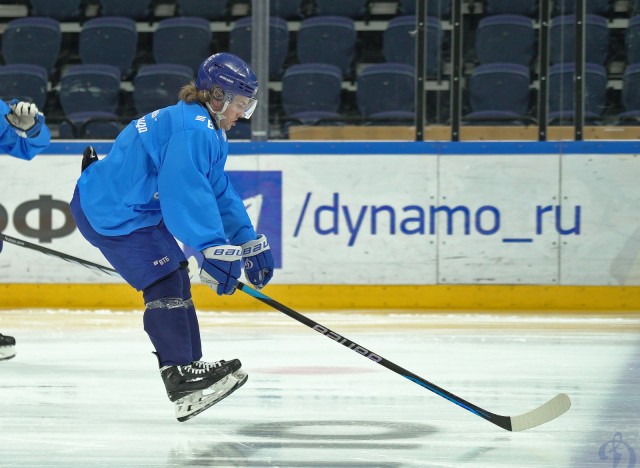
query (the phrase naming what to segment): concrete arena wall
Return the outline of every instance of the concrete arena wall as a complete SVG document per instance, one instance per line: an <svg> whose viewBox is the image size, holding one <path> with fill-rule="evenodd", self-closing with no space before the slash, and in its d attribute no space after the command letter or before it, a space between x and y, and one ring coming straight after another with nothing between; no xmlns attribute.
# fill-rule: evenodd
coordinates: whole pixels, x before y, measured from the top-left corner
<svg viewBox="0 0 640 468"><path fill-rule="evenodd" d="M403 142L275 142L263 143L231 142L227 169L257 228L271 239L278 267L274 281L264 292L295 309L348 309L417 310L442 309L483 309L640 310L640 183L639 143L631 142L597 142L540 142L425 143ZM98 263L107 262L85 241L70 222L67 203L78 175L82 150L87 143L58 141L31 163L0 155L0 232ZM141 296L119 280L9 244L0 255L0 308L40 307L141 309ZM201 309L226 310L255 309L255 300L240 294L220 299L194 278L194 296ZM112 142L92 142L101 156L107 153ZM196 260L198 254L186 249Z"/></svg>

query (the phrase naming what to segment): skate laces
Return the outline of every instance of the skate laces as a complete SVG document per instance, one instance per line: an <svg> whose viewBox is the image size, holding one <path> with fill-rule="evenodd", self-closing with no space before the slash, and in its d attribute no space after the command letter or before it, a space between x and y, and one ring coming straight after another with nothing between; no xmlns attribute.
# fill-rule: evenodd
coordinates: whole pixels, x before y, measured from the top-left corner
<svg viewBox="0 0 640 468"><path fill-rule="evenodd" d="M206 373L207 369L203 368L196 367L192 365L185 365L181 366L165 366L160 369L160 372L163 373L167 370L176 369L178 373L182 376L191 375L200 375Z"/></svg>
<svg viewBox="0 0 640 468"><path fill-rule="evenodd" d="M214 362L200 361L193 361L190 366L200 369L206 370L214 368L219 368L223 366L226 362L227 361L222 360Z"/></svg>
<svg viewBox="0 0 640 468"><path fill-rule="evenodd" d="M182 366L181 373L188 373L198 375L204 374L207 372L208 368L204 367L196 367L192 365L188 365L186 366Z"/></svg>

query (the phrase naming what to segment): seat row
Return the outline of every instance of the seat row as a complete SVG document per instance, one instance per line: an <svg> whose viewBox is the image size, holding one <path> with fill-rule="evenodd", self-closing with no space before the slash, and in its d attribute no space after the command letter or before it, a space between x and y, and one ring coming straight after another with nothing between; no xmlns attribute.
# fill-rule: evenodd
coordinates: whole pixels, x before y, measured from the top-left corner
<svg viewBox="0 0 640 468"><path fill-rule="evenodd" d="M475 49L478 59L481 64L496 62L509 62L530 65L536 53L536 33L533 22L530 18L518 15L497 15L486 17L480 20L475 34ZM551 64L571 62L575 61L575 15L553 17L550 27L550 60ZM592 63L605 64L609 55L609 35L608 22L604 17L596 15L586 15L586 61ZM635 47L636 35L626 35L630 39L627 43L628 48ZM639 21L640 17L633 17Z"/></svg>
<svg viewBox="0 0 640 468"><path fill-rule="evenodd" d="M301 63L329 63L339 67L344 76L350 77L355 58L356 36L353 20L344 17L318 16L303 21L297 35L296 44L297 60ZM475 49L480 63L507 62L529 65L534 55L535 34L532 19L517 15L495 15L481 19L476 32ZM138 38L133 20L122 17L102 17L88 21L79 34L79 56L83 64L107 64L117 66L123 75L128 74L135 58ZM61 36L58 23L53 19L32 17L9 22L3 37L2 49L6 64L25 63L43 66L50 75L60 55ZM162 20L153 36L153 58L156 63L176 63L190 67L195 72L200 61L211 53L211 33L208 22L200 18L183 17ZM390 20L384 34L382 51L385 61L413 64L415 59L414 16L401 16ZM551 64L574 61L574 16L554 17L551 28ZM270 79L279 81L289 50L289 34L286 21L273 16L270 20ZM607 20L591 14L587 18L587 62L605 64L608 52L608 37ZM442 67L441 53L443 38L441 22L436 18L428 17L426 22L427 60L427 72L429 76L441 75ZM250 62L251 56L251 17L245 17L236 22L230 35L229 50ZM640 59L640 15L632 18L626 33L630 64ZM320 42L327 47L316 47Z"/></svg>
<svg viewBox="0 0 640 468"><path fill-rule="evenodd" d="M297 19L313 15L332 15L349 17L354 19L363 17L367 14L368 0L270 0L270 14L288 19ZM171 4L175 3L177 16L194 16L212 20L227 19L233 0L180 0L170 1L166 0L159 3ZM82 16L83 0L29 0L32 15L50 17L63 21L77 19ZM153 0L138 0L134 2L127 0L99 0L100 16L124 16L139 20L148 18L154 5ZM450 10L450 0L428 0L433 12L442 10L446 15ZM399 7L400 12L415 9L413 0L400 0Z"/></svg>
<svg viewBox="0 0 640 468"><path fill-rule="evenodd" d="M527 125L535 122L537 118L535 107L535 84L531 79L529 68L519 64L493 63L476 67L466 81L465 91L470 112L463 116L463 125ZM339 111L343 108L339 69L330 65L320 64L293 65L284 73L281 99L284 112L284 129L294 125L342 125L354 121ZM415 92L413 67L405 64L374 64L364 69L357 80L356 101L361 123L372 125L411 125L415 122L414 105ZM549 71L548 120L549 125L569 125L574 121L575 75L575 63L564 63L551 66ZM607 108L607 76L605 68L598 64L585 64L585 118L588 124L597 125L612 120L605 112ZM614 117L612 123L624 125L640 125L640 63L625 67L622 91L623 111ZM245 125L243 137L249 138L249 128Z"/></svg>
<svg viewBox="0 0 640 468"><path fill-rule="evenodd" d="M465 124L525 124L531 122L532 82L529 68L522 65L510 63L493 63L476 67L468 79L466 88L471 112L464 116ZM323 120L340 120L341 77L338 69L328 64L293 65L284 73L281 99L286 118L312 126ZM356 99L359 113L366 120L380 123L407 122L414 120L415 76L413 67L405 64L387 63L368 66L358 77L356 84ZM575 63L564 63L551 66L549 72L549 123L571 120L574 116ZM585 115L588 120L595 121L603 116L606 104L607 76L605 68L598 64L586 64L585 82L586 90ZM640 63L626 67L623 83L624 104L626 112L619 117L624 118L640 116Z"/></svg>
<svg viewBox="0 0 640 468"><path fill-rule="evenodd" d="M108 65L77 65L70 68L60 82L59 99L67 121L61 128L61 135L76 136L100 138L111 138L120 130L122 120L117 115L121 86L119 69ZM465 124L524 124L531 121L532 84L529 68L518 64L494 64L476 66L466 85L471 112L464 116ZM342 112L343 86L342 72L337 66L328 64L300 64L289 67L284 73L280 96L285 122L312 125L324 122L336 123L346 118ZM367 66L357 78L355 96L358 112L362 121L384 124L410 122L414 119L415 75L413 66L399 63L382 63ZM190 68L180 65L156 64L142 67L133 80L133 102L138 116L175 103L181 87L193 79ZM3 95L31 100L43 108L47 93L44 69L31 65L0 66L0 79ZM549 123L573 119L574 80L575 66L572 62L551 66L549 74ZM607 73L600 64L587 64L585 77L586 95L586 119L596 121L602 117L606 105ZM623 82L623 101L626 110L619 118L636 119L640 116L640 63L626 67Z"/></svg>
<svg viewBox="0 0 640 468"><path fill-rule="evenodd" d="M463 117L466 124L524 124L532 120L531 112L532 92L529 68L516 64L503 64L495 63L476 67L468 80L469 104L472 112ZM548 97L548 119L550 124L572 121L574 117L575 77L576 68L574 63L563 63L550 66L548 81L549 90ZM600 64L586 63L585 68L585 118L590 121L596 121L603 116L606 105L607 76L606 69Z"/></svg>
<svg viewBox="0 0 640 468"><path fill-rule="evenodd" d="M317 16L303 20L296 37L296 58L299 63L327 63L339 66L344 76L352 77L356 54L357 36L353 20L345 17ZM79 56L82 64L107 64L117 66L123 76L129 75L138 50L138 38L135 21L124 17L99 17L86 22L79 35ZM532 19L519 15L496 15L483 18L476 29L475 48L480 63L507 62L529 65L535 55L535 31ZM10 21L3 35L2 52L6 64L25 63L43 66L51 76L60 55L62 40L58 21L49 18L31 17ZM201 60L212 52L212 34L207 20L193 17L178 17L160 21L153 35L152 55L155 63L173 63L188 66L195 72ZM390 19L384 32L382 50L385 61L413 64L415 47L413 32L415 28L415 16L401 16ZM575 16L554 17L551 26L551 64L574 61L575 44ZM270 17L270 50L269 79L279 81L290 50L289 31L285 20L278 17ZM596 15L587 15L587 62L605 64L609 53L609 32L606 19ZM426 25L427 57L427 72L429 76L441 75L442 61L443 30L441 21L433 17L427 17ZM229 36L229 51L250 62L252 17L244 17L235 22ZM626 33L629 64L640 60L640 15L632 17Z"/></svg>
<svg viewBox="0 0 640 468"><path fill-rule="evenodd" d="M353 19L340 16L316 16L303 21L297 34L296 43L296 55L300 63L328 63L339 66L345 76L351 75L355 57L357 35ZM138 38L135 21L125 17L99 17L86 22L79 34L78 51L82 64L106 64L117 66L123 76L129 75L137 52ZM62 39L58 21L42 17L28 17L9 22L3 35L2 50L5 63L10 64L22 63L43 66L51 76L60 55ZM200 62L212 52L212 34L207 20L194 17L178 17L160 21L153 35L152 55L155 63L173 63L188 66L195 72ZM413 41L410 32L415 26L415 17L406 16L393 19L386 34L384 50L386 61L412 62ZM285 19L271 16L269 30L270 46L269 79L279 80L289 51L289 31ZM229 51L250 62L252 17L244 17L235 22L229 36ZM440 56L442 30L439 20L429 17L429 69L436 69Z"/></svg>
<svg viewBox="0 0 640 468"><path fill-rule="evenodd" d="M116 66L101 64L92 65L76 65L69 68L60 80L59 97L60 105L68 122L61 127L61 135L66 129L69 136L111 138L118 134L120 126L117 111L119 107L121 86L120 70ZM159 108L175 104L179 90L193 79L193 71L187 66L175 64L152 64L141 67L132 82L133 88L132 98L137 116L144 115ZM0 97L6 100L13 97L33 102L46 112L45 105L48 94L46 70L40 66L19 64L0 66ZM89 128L84 128L89 121Z"/></svg>
<svg viewBox="0 0 640 468"><path fill-rule="evenodd" d="M271 15L291 19L301 18L313 15L336 15L359 19L368 15L373 2L366 0L270 0ZM225 18L234 0L165 0L159 3L175 3L177 14L181 16L195 16L212 20ZM76 19L80 17L83 0L29 0L33 15L47 16L61 20ZM134 2L127 0L98 0L102 16L125 16L135 19L143 19L148 17L153 6L153 0L138 0ZM533 17L537 14L539 0L485 0L486 12L491 15L498 14L516 14ZM446 19L451 18L452 0L426 0L426 15ZM587 0L587 13L608 16L612 10L613 2L606 0ZM553 11L554 16L575 14L576 0L555 0ZM397 0L397 15L416 15L416 0ZM631 5L633 11L638 11L640 0L632 0Z"/></svg>
<svg viewBox="0 0 640 468"><path fill-rule="evenodd" d="M335 65L317 63L294 65L285 70L282 85L282 101L286 117L297 118L301 112L333 112L338 118L343 79L342 71ZM119 104L119 95L121 88L120 72L115 66L99 64L95 65L76 65L69 68L60 81L59 97L61 106L66 116L72 121L75 114L87 112L103 112L115 114ZM379 112L396 108L408 110L414 104L404 99L403 88L413 88L414 70L410 65L396 63L371 65L362 71L357 80L358 107L364 117L374 117ZM175 104L179 89L193 79L193 73L188 67L174 64L156 64L143 66L133 80L133 97L136 113L140 116L162 107ZM34 102L39 108L44 108L47 96L46 71L37 65L0 65L0 94Z"/></svg>

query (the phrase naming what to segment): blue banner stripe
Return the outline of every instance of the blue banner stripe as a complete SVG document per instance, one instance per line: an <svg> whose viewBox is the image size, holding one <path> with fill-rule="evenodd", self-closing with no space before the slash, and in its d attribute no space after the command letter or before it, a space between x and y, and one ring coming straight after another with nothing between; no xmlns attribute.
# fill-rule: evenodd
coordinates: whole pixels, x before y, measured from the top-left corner
<svg viewBox="0 0 640 468"><path fill-rule="evenodd" d="M477 155L485 154L498 155L518 155L599 154L640 154L640 141L593 141L571 142L308 142L286 141L258 142L231 142L229 149L229 155L242 155L271 154L296 156L305 155L333 155L337 154L354 155ZM56 140L41 154L70 155L81 155L86 145L92 145L100 155L106 154L112 146L112 141L100 141Z"/></svg>

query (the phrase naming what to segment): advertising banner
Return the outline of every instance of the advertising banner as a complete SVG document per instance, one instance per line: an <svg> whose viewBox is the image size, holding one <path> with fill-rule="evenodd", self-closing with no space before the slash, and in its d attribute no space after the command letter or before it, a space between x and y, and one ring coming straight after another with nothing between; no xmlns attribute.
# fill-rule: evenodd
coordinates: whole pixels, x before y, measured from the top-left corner
<svg viewBox="0 0 640 468"><path fill-rule="evenodd" d="M231 143L227 171L258 232L268 236L276 261L275 284L399 285L464 284L617 285L640 285L640 160L636 155L601 142L572 153L547 146L500 145L466 143L462 146L437 147L421 144L406 152L407 143L375 145L304 143L254 146ZM54 143L48 153L26 162L0 154L0 232L106 266L106 259L78 233L67 206L80 171L81 151L73 144ZM121 280L8 244L0 255L0 283L109 283ZM97 149L102 157L109 148L105 143ZM184 245L188 257L200 255Z"/></svg>

